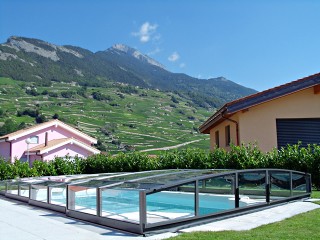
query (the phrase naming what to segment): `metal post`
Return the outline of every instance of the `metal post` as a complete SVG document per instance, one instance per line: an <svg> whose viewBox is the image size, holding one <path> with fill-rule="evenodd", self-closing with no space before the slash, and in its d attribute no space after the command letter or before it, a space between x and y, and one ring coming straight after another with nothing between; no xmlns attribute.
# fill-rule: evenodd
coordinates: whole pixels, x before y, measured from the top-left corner
<svg viewBox="0 0 320 240"><path fill-rule="evenodd" d="M199 182L197 179L195 182L195 193L194 191L195 197L195 216L198 216L199 214L199 188L198 186ZM203 179L202 181L204 181Z"/></svg>
<svg viewBox="0 0 320 240"><path fill-rule="evenodd" d="M32 184L30 184L29 192L30 190L29 194L29 198L35 200L36 200L37 196L37 194L36 190L32 188Z"/></svg>
<svg viewBox="0 0 320 240"><path fill-rule="evenodd" d="M19 182L18 184L18 196L22 195L21 194L21 186Z"/></svg>
<svg viewBox="0 0 320 240"><path fill-rule="evenodd" d="M289 172L290 184L290 196L293 196L293 176L291 175L293 175L291 171Z"/></svg>
<svg viewBox="0 0 320 240"><path fill-rule="evenodd" d="M50 204L51 202L51 195L52 187L48 186L47 187L47 203Z"/></svg>
<svg viewBox="0 0 320 240"><path fill-rule="evenodd" d="M32 190L31 185L32 184L28 184L29 188L29 199L32 199L32 193L31 188Z"/></svg>
<svg viewBox="0 0 320 240"><path fill-rule="evenodd" d="M305 175L306 187L306 191L307 193L311 193L312 191L312 186L311 179L310 175L306 173Z"/></svg>
<svg viewBox="0 0 320 240"><path fill-rule="evenodd" d="M69 189L69 187L71 186L67 185L67 209L74 210L75 210L75 192Z"/></svg>
<svg viewBox="0 0 320 240"><path fill-rule="evenodd" d="M139 223L141 230L141 232L144 232L146 224L147 224L147 212L146 210L147 206L146 197L146 193L144 191L140 191L139 194Z"/></svg>
<svg viewBox="0 0 320 240"><path fill-rule="evenodd" d="M239 188L238 173L235 173L234 180L234 188L235 192L234 190L235 198L235 208L239 208L240 197Z"/></svg>
<svg viewBox="0 0 320 240"><path fill-rule="evenodd" d="M96 206L97 216L101 217L102 215L102 203L101 190L98 186L96 189Z"/></svg>
<svg viewBox="0 0 320 240"><path fill-rule="evenodd" d="M266 191L266 202L269 203L270 203L270 180L271 174L269 177L269 172L267 169L265 174L266 178L265 176L266 182L265 186L266 190L265 188Z"/></svg>

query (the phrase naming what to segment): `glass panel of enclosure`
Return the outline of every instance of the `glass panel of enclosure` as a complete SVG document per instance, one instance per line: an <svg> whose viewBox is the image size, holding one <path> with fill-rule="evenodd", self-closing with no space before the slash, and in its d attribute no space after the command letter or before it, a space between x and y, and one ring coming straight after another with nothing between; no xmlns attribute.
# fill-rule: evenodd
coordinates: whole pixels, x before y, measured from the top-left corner
<svg viewBox="0 0 320 240"><path fill-rule="evenodd" d="M158 176L158 175L163 176L169 174L174 174L185 171L186 170L174 169L172 170L160 170L143 172L131 173L124 174L119 176L115 176L108 179L114 181L128 181L138 179L152 178Z"/></svg>
<svg viewBox="0 0 320 240"><path fill-rule="evenodd" d="M130 186L133 184L124 184L120 187L116 187L108 188L101 189L101 216L114 219L125 221L134 222L139 222L139 195L140 191L136 189L136 186Z"/></svg>
<svg viewBox="0 0 320 240"><path fill-rule="evenodd" d="M14 195L18 195L19 183L20 182L14 181L12 182L8 182L7 189L7 193L14 194Z"/></svg>
<svg viewBox="0 0 320 240"><path fill-rule="evenodd" d="M270 200L273 201L281 199L286 197L290 197L291 195L291 183L290 172L280 171L271 171L269 172L270 178Z"/></svg>
<svg viewBox="0 0 320 240"><path fill-rule="evenodd" d="M157 186L161 186L169 184L173 184L176 182L180 181L194 178L207 174L212 174L216 172L217 171L211 170L183 170L179 172L172 172L168 174L162 175L157 175L151 178L134 180L134 182L143 183L146 187L147 185L146 189L153 189L152 185Z"/></svg>
<svg viewBox="0 0 320 240"><path fill-rule="evenodd" d="M96 215L97 213L97 188L94 186L91 187L89 186L73 185L69 185L68 188L68 209L86 213Z"/></svg>
<svg viewBox="0 0 320 240"><path fill-rule="evenodd" d="M0 194L5 194L6 190L7 186L6 188L7 184L7 181L0 181Z"/></svg>
<svg viewBox="0 0 320 240"><path fill-rule="evenodd" d="M228 175L224 176L214 177L198 181L199 195L199 215L205 215L217 213L222 211L229 210L235 208L235 201L233 188L234 182L234 175Z"/></svg>
<svg viewBox="0 0 320 240"><path fill-rule="evenodd" d="M47 185L43 184L32 184L31 187L31 192L30 199L39 201L43 202L47 202Z"/></svg>
<svg viewBox="0 0 320 240"><path fill-rule="evenodd" d="M48 203L56 205L66 206L66 185L64 184L57 184L55 185L49 186L50 202Z"/></svg>
<svg viewBox="0 0 320 240"><path fill-rule="evenodd" d="M306 176L301 174L293 173L292 176L292 193L294 196L304 194L308 192L307 187L307 178Z"/></svg>
<svg viewBox="0 0 320 240"><path fill-rule="evenodd" d="M259 171L255 172L242 172L238 173L238 183L240 199L239 206L240 207L258 204L267 202L266 201L266 172L264 171Z"/></svg>
<svg viewBox="0 0 320 240"><path fill-rule="evenodd" d="M150 224L162 222L174 220L190 218L195 216L195 181L188 184L184 184L157 192L148 194L146 196L146 210L147 224Z"/></svg>
<svg viewBox="0 0 320 240"><path fill-rule="evenodd" d="M27 183L21 183L20 186L20 196L26 197L29 198L29 185L31 184Z"/></svg>

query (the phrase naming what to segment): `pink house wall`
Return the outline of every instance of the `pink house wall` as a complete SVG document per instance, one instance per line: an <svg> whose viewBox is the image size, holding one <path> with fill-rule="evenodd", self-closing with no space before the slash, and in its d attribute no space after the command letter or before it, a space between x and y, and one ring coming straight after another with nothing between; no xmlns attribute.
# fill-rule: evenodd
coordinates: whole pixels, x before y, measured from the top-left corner
<svg viewBox="0 0 320 240"><path fill-rule="evenodd" d="M27 139L33 136L38 136L39 138L39 143L37 144L29 144L29 149L30 149L40 144L44 144L45 142L45 133L48 132L48 141L56 139L67 138L72 138L72 137L79 140L80 141L89 145L91 145L90 141L87 140L78 136L73 133L66 130L58 126L53 126L46 128L33 133L22 137L12 141L12 151L11 162L14 162L15 159L20 159L24 157L26 157L25 156L24 152L27 151L27 146L26 139ZM30 158L31 160L31 155Z"/></svg>
<svg viewBox="0 0 320 240"><path fill-rule="evenodd" d="M66 145L53 150L53 151L48 152L47 154L43 154L43 160L45 161L49 161L55 158L56 157L63 157L68 156L73 157L77 156L83 158L84 158L92 154L92 153L74 144L70 144L72 143Z"/></svg>
<svg viewBox="0 0 320 240"><path fill-rule="evenodd" d="M10 159L10 143L8 142L0 142L0 153L1 153L0 157L2 157L8 160Z"/></svg>

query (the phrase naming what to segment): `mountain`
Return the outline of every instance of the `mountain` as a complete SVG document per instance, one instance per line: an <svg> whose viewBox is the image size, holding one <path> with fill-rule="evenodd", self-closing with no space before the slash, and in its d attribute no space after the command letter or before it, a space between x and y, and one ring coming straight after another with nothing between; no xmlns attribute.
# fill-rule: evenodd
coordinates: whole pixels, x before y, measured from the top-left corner
<svg viewBox="0 0 320 240"><path fill-rule="evenodd" d="M59 46L41 40L21 37L10 37L6 43L0 44L0 76L7 77L28 82L33 82L40 86L50 86L54 82L76 82L81 85L104 87L111 83L118 82L151 89L157 89L164 91L174 92L182 96L191 100L197 106L208 108L216 108L227 102L256 92L255 90L244 87L222 77L209 79L207 80L194 78L182 73L173 73L165 69L164 66L148 56L126 45L117 44L106 50L94 53L88 50L78 47L66 45L67 46Z"/></svg>

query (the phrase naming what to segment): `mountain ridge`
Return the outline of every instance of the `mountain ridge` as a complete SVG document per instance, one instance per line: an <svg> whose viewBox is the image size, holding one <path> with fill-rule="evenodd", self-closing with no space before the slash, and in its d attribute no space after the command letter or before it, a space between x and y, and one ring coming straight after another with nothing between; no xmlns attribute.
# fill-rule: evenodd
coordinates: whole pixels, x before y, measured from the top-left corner
<svg viewBox="0 0 320 240"><path fill-rule="evenodd" d="M116 44L106 50L94 52L80 47L68 45L59 46L42 40L37 39L13 36L8 39L6 43L0 44L0 76L7 77L28 82L34 82L39 85L51 85L51 81L58 82L76 82L81 85L92 86L104 86L111 82L117 82L145 88L158 89L162 91L166 91L177 92L191 99L196 104L202 107L216 108L227 102L256 92L255 90L242 86L224 78L198 79L183 73L173 73L169 71L160 63L135 49L123 44Z"/></svg>

